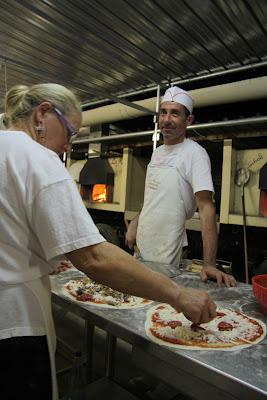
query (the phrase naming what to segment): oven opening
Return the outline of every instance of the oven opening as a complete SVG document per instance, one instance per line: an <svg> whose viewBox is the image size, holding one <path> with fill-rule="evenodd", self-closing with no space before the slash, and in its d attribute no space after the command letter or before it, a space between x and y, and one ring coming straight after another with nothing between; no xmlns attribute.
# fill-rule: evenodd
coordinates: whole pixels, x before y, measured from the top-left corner
<svg viewBox="0 0 267 400"><path fill-rule="evenodd" d="M114 170L110 165L108 159L96 158L88 159L80 173L79 180L80 185L81 183L80 191L81 195L84 200L88 200L95 203L113 203L114 174Z"/></svg>
<svg viewBox="0 0 267 400"><path fill-rule="evenodd" d="M266 162L260 170L259 175L259 181L260 197L259 212L261 216L266 217L267 217L267 164Z"/></svg>
<svg viewBox="0 0 267 400"><path fill-rule="evenodd" d="M87 200L98 203L111 203L113 200L113 187L112 185L104 184L94 184L92 185L81 185L80 193L83 200Z"/></svg>
<svg viewBox="0 0 267 400"><path fill-rule="evenodd" d="M92 201L101 202L107 202L108 200L108 185L104 184L95 184L94 186L93 184L92 195Z"/></svg>

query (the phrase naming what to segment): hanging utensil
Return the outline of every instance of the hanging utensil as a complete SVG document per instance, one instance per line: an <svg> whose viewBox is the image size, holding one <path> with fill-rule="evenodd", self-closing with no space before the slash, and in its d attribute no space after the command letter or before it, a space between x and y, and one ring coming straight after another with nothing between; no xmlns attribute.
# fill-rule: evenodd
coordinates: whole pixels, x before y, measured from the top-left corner
<svg viewBox="0 0 267 400"><path fill-rule="evenodd" d="M246 168L241 168L236 171L235 176L235 184L240 187L241 187L242 210L243 220L243 228L244 248L245 272L245 279L246 283L249 283L248 264L247 246L246 227L246 218L245 203L244 188L245 184L249 181L250 175L250 171Z"/></svg>

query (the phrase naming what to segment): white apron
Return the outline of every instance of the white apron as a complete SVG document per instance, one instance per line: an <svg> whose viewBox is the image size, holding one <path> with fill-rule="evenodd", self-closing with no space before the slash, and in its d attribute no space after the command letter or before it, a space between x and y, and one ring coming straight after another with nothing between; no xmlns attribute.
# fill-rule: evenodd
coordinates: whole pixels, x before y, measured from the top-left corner
<svg viewBox="0 0 267 400"><path fill-rule="evenodd" d="M43 281L37 280L24 282L25 286L30 290L36 298L42 311L43 320L44 320L47 338L50 360L52 380L52 400L58 400L58 394L56 374L55 358L56 344L56 337L53 319L51 309L51 290L49 277L48 276L44 286Z"/></svg>
<svg viewBox="0 0 267 400"><path fill-rule="evenodd" d="M186 243L186 233L185 229L186 211L182 196L180 189L180 176L177 169L177 156L170 154L164 157L155 157L148 166L146 180L146 186L144 204L142 211L139 218L137 233L137 246L139 250L141 258L146 261L163 262L161 263L178 265L180 260L183 245Z"/></svg>

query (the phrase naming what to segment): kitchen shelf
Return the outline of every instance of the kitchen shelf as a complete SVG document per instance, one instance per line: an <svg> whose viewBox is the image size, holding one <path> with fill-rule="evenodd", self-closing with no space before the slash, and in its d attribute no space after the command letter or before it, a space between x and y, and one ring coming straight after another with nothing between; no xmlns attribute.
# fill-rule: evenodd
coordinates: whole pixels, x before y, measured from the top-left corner
<svg viewBox="0 0 267 400"><path fill-rule="evenodd" d="M98 210L109 211L124 212L124 204L116 203L102 203L92 202L88 200L83 200L83 202L86 208L91 209L96 209Z"/></svg>
<svg viewBox="0 0 267 400"><path fill-rule="evenodd" d="M187 219L185 226L187 230L200 231L201 231L200 219L196 218L192 218L188 220ZM218 222L216 222L217 226L217 230L219 233L220 223Z"/></svg>
<svg viewBox="0 0 267 400"><path fill-rule="evenodd" d="M96 381L88 384L87 388L88 400L97 400L101 399L118 400L116 399L125 400L138 400L138 398L107 377L103 377Z"/></svg>
<svg viewBox="0 0 267 400"><path fill-rule="evenodd" d="M263 227L267 228L267 218L258 216L246 216L246 225L248 226L252 226ZM243 225L243 217L242 215L234 214L229 214L228 219L228 223L231 224L239 225Z"/></svg>

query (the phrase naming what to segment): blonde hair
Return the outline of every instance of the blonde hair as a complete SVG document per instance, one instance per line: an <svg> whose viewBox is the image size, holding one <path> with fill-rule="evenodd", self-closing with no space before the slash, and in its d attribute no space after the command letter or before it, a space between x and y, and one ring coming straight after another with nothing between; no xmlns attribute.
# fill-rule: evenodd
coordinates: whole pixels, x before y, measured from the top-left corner
<svg viewBox="0 0 267 400"><path fill-rule="evenodd" d="M0 114L0 130L3 129L5 129L7 126L6 120L6 116L4 112L3 114Z"/></svg>
<svg viewBox="0 0 267 400"><path fill-rule="evenodd" d="M40 104L45 101L51 102L53 106L59 109L63 114L77 112L81 112L81 108L78 100L74 93L62 85L51 83L44 84L39 84L31 86L19 85L12 87L7 93L5 99L5 107L7 120L9 125L17 123L19 120L23 121L27 120L33 109Z"/></svg>

